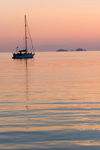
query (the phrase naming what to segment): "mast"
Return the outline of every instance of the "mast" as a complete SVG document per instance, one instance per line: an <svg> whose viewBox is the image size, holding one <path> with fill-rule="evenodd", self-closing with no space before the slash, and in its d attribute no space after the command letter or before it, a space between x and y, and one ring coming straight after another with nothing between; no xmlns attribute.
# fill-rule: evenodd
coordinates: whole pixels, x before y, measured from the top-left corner
<svg viewBox="0 0 100 150"><path fill-rule="evenodd" d="M27 28L26 19L26 14L25 17L25 49L27 54L27 33L26 26Z"/></svg>

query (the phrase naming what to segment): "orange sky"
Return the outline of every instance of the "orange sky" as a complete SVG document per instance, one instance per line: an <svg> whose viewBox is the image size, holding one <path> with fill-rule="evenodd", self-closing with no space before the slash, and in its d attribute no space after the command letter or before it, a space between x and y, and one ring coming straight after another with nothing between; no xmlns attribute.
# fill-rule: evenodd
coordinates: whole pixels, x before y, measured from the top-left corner
<svg viewBox="0 0 100 150"><path fill-rule="evenodd" d="M24 15L26 14L31 33L32 38L36 51L51 50L55 50L59 48L71 49L75 49L79 47L80 47L91 50L99 50L100 48L100 0L4 0L0 2L0 35L0 51L15 51L16 46L20 43L17 43L22 39L23 41L22 33L21 35L21 30L24 30Z"/></svg>

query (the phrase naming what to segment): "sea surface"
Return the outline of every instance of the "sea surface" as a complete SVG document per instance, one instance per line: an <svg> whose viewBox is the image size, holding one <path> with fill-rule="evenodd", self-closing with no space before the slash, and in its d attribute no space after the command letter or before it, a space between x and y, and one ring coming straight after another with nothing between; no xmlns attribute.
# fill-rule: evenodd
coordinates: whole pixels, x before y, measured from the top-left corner
<svg viewBox="0 0 100 150"><path fill-rule="evenodd" d="M34 59L12 60L12 53L0 53L0 150L100 150L100 51L85 51L83 52L36 52Z"/></svg>

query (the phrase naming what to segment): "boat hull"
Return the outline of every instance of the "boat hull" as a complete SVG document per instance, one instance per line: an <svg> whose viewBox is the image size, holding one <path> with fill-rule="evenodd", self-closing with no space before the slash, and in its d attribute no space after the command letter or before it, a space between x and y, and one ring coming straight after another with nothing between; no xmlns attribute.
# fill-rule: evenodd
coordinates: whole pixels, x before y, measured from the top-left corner
<svg viewBox="0 0 100 150"><path fill-rule="evenodd" d="M14 52L12 59L22 59L33 58L35 54L31 53L27 53L23 54L17 53L16 55Z"/></svg>

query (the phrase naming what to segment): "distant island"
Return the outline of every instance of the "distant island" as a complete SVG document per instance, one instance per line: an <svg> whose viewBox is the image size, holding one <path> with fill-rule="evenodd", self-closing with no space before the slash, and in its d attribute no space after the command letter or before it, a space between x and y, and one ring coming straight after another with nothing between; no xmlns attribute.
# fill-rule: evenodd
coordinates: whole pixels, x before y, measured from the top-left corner
<svg viewBox="0 0 100 150"><path fill-rule="evenodd" d="M86 51L86 49L79 48L75 50L71 50L59 49L55 51L57 52L63 52L76 51Z"/></svg>
<svg viewBox="0 0 100 150"><path fill-rule="evenodd" d="M75 50L77 51L86 51L86 49L79 48L77 49Z"/></svg>
<svg viewBox="0 0 100 150"><path fill-rule="evenodd" d="M56 51L59 52L65 52L69 50L60 49Z"/></svg>

